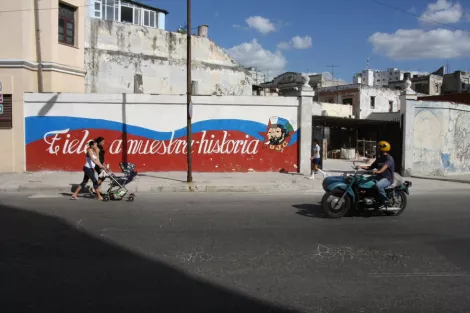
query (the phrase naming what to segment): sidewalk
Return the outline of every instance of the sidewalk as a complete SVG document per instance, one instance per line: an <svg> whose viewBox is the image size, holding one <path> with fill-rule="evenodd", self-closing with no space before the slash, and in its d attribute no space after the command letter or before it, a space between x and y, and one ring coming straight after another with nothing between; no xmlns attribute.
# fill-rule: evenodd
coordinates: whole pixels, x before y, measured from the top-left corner
<svg viewBox="0 0 470 313"><path fill-rule="evenodd" d="M321 185L323 178L320 174L315 180L310 180L303 176L296 173L289 174L275 173L193 173L193 183L187 184L186 179L186 172L158 172L154 173L139 173L132 183L126 186L131 192L140 193L179 192L294 192L298 191L324 193ZM0 174L0 191L51 191L70 192L82 181L83 173L79 172L37 172L29 173ZM103 184L103 192L108 188L109 178Z"/></svg>
<svg viewBox="0 0 470 313"><path fill-rule="evenodd" d="M432 180L439 181L448 182L461 183L470 184L470 175L461 175L441 176L430 176L412 175L413 178L422 179Z"/></svg>
<svg viewBox="0 0 470 313"><path fill-rule="evenodd" d="M256 172L244 173L193 173L193 183L187 184L186 179L186 172L157 172L155 173L139 173L132 183L126 185L130 192L145 194L172 192L210 192L293 193L300 193L323 194L322 184L323 178L322 174L315 175L315 180L310 180L302 175L295 173L284 174L280 173L261 173ZM48 192L71 193L80 182L83 176L82 172L37 172L29 173L0 174L0 192ZM405 178L413 182L412 193L425 193L445 190L464 191L470 191L470 185L466 184L427 179L411 178ZM103 185L103 192L107 189L109 181L109 177ZM341 174L329 171L328 175L333 176Z"/></svg>

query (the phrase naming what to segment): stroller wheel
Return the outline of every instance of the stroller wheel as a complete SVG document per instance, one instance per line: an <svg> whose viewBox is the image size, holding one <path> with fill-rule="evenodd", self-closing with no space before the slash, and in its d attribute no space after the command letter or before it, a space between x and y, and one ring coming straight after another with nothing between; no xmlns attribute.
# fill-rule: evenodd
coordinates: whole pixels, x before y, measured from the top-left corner
<svg viewBox="0 0 470 313"><path fill-rule="evenodd" d="M103 197L103 201L106 202L108 202L110 199L108 195L104 195Z"/></svg>
<svg viewBox="0 0 470 313"><path fill-rule="evenodd" d="M130 195L128 198L128 202L133 202L135 198L134 199L134 195Z"/></svg>

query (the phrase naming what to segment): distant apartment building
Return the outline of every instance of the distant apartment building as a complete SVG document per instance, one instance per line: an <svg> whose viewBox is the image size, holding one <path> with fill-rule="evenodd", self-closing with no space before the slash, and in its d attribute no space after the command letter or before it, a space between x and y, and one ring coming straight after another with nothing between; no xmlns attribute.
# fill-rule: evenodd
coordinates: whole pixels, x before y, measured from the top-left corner
<svg viewBox="0 0 470 313"><path fill-rule="evenodd" d="M449 94L470 93L470 72L457 71L450 74L445 74L443 78L442 94Z"/></svg>
<svg viewBox="0 0 470 313"><path fill-rule="evenodd" d="M439 75L430 74L427 75L410 78L411 84L411 89L415 91L415 92L419 94L432 95L432 96L436 95L440 95L442 91L443 81L443 77ZM398 81L393 81L389 82L388 87L394 90L405 90L405 79Z"/></svg>
<svg viewBox="0 0 470 313"><path fill-rule="evenodd" d="M253 67L247 67L245 68L252 80L253 85L258 86L261 84L266 82L267 77L265 73Z"/></svg>
<svg viewBox="0 0 470 313"><path fill-rule="evenodd" d="M409 73L412 77L416 77L421 76L429 74L428 73L413 71L407 71L401 70L397 68L389 68L383 71L379 70L366 69L359 73L356 73L353 77L353 83L357 84L361 84L369 86L382 87L388 86L390 82L395 81L402 81L405 77L405 73Z"/></svg>
<svg viewBox="0 0 470 313"><path fill-rule="evenodd" d="M275 77L272 81L260 84L260 88L265 91L265 95L269 94L270 95L276 94L280 96L289 96L296 93L296 90L304 85L306 76L309 80L308 83L315 91L319 88L343 85L346 83L340 80L333 80L325 74L309 74L294 72L286 72Z"/></svg>

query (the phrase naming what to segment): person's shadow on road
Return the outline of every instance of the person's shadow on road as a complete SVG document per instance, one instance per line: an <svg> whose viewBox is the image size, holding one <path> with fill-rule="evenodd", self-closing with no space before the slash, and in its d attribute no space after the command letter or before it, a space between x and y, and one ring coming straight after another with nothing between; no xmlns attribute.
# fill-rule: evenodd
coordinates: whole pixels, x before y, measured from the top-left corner
<svg viewBox="0 0 470 313"><path fill-rule="evenodd" d="M297 312L282 308L193 277L163 263L137 254L111 243L92 236L80 230L77 225L69 225L60 218L0 205L0 307L2 312L33 312L38 313L65 312L69 313L76 312L117 312L121 313L152 312L178 313L183 312Z"/></svg>

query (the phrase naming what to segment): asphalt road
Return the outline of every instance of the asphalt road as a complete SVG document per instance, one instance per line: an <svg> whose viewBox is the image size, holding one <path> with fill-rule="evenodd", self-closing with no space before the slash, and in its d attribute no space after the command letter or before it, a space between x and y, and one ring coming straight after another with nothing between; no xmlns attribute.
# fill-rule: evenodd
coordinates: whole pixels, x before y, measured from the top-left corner
<svg viewBox="0 0 470 313"><path fill-rule="evenodd" d="M280 195L216 194L175 194L138 197L134 203L118 202L103 203L93 200L70 201L66 198L30 198L24 194L0 194L0 312L166 312L461 312L470 312L470 219L469 196L464 191L446 195L410 196L408 210L400 217L357 217L334 220L322 218L318 204L319 196L286 194Z"/></svg>

